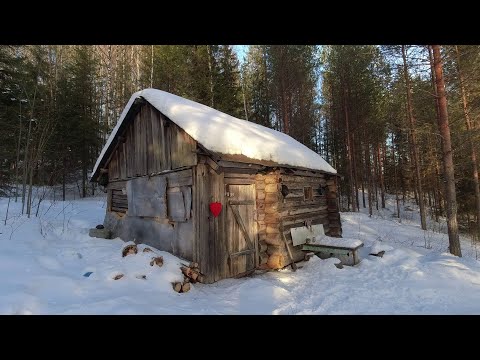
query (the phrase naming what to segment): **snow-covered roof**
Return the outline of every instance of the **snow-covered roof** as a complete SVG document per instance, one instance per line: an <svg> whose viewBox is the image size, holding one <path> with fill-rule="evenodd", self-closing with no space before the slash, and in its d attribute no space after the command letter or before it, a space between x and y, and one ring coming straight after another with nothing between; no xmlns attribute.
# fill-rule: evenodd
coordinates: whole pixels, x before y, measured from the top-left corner
<svg viewBox="0 0 480 360"><path fill-rule="evenodd" d="M102 160L114 139L131 106L137 98L143 98L180 127L207 150L218 153L232 155L243 155L254 160L272 161L280 165L298 167L324 171L330 173L336 173L335 169L331 166L319 155L291 137L278 131L244 120L236 118L202 104L156 89L145 89L132 95L102 150L93 170L94 175Z"/></svg>

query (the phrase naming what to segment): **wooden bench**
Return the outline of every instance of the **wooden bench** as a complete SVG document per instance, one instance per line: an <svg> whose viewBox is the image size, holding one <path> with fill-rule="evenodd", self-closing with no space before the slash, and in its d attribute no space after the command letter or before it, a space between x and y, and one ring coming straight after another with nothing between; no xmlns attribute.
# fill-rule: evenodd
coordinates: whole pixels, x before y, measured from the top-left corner
<svg viewBox="0 0 480 360"><path fill-rule="evenodd" d="M318 256L323 259L334 257L339 259L343 265L347 265L352 266L357 264L360 262L359 249L365 245L360 240L328 237L324 237L319 240L312 239L311 241L301 245L303 251L313 252Z"/></svg>

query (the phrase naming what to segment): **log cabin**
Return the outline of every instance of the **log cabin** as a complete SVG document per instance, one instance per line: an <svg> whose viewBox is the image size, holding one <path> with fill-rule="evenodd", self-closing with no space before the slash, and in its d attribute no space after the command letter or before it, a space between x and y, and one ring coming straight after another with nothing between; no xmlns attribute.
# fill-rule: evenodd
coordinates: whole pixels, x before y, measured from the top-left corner
<svg viewBox="0 0 480 360"><path fill-rule="evenodd" d="M238 119L206 106L166 92L154 89L145 89L132 95L102 150L93 170L91 180L105 187L107 194L107 207L104 225L114 236L124 240L147 244L198 264L207 284L226 278L238 277L252 272L256 269L278 269L305 258L300 246L294 246L290 230L305 225L321 224L327 236L341 238L342 232L337 197L337 171L319 155L288 135L245 120Z"/></svg>

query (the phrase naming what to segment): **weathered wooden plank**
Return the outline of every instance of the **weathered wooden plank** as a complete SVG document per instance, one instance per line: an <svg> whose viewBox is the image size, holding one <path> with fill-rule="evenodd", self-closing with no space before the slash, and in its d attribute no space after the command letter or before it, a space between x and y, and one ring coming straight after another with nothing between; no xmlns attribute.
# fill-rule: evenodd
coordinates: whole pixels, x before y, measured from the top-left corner
<svg viewBox="0 0 480 360"><path fill-rule="evenodd" d="M108 189L112 189L121 190L126 188L126 181L117 181L113 182L109 182L107 186Z"/></svg>
<svg viewBox="0 0 480 360"><path fill-rule="evenodd" d="M298 194L299 191L304 191L302 190L306 187L312 187L312 190L319 195L320 195L320 191L321 189L322 193L326 193L325 188L319 184L313 183L299 182L292 183L294 182L283 182L280 184L287 186L289 193L293 192L294 193Z"/></svg>
<svg viewBox="0 0 480 360"><path fill-rule="evenodd" d="M134 129L132 125L133 124L130 124L126 131L126 140L125 145L126 149L127 171L127 178L131 178L131 177L135 176L135 156L134 158L135 150L135 146Z"/></svg>
<svg viewBox="0 0 480 360"><path fill-rule="evenodd" d="M200 270L205 276L205 282L208 283L215 281L215 277L212 273L215 260L215 253L211 253L209 246L211 241L211 237L209 232L211 223L209 210L210 192L210 178L207 166L204 164L198 164L195 168L195 181L194 185L195 189L194 198L194 215L196 238L196 243L194 249L194 261L199 263Z"/></svg>
<svg viewBox="0 0 480 360"><path fill-rule="evenodd" d="M234 162L230 161L221 160L217 162L221 167L228 168L236 168L240 169L244 168L251 169L255 169L257 170L263 168L263 167L264 166L260 165L245 163Z"/></svg>
<svg viewBox="0 0 480 360"><path fill-rule="evenodd" d="M208 166L209 165L213 170L217 171L220 167L215 161L208 156L202 156L202 158Z"/></svg>
<svg viewBox="0 0 480 360"><path fill-rule="evenodd" d="M300 206L327 206L327 202L325 198L314 198L314 200L305 201L303 197L298 199L298 197L296 198L290 198L286 199L286 198L281 202L283 208L296 208Z"/></svg>
<svg viewBox="0 0 480 360"><path fill-rule="evenodd" d="M127 178L126 165L126 155L125 144L123 141L116 150L119 152L119 178L121 179L125 179Z"/></svg>
<svg viewBox="0 0 480 360"><path fill-rule="evenodd" d="M280 172L282 175L282 177L286 175L292 176L292 175L296 176L294 175L305 177L316 177L323 178L327 175L324 172L303 170L285 169L281 169Z"/></svg>
<svg viewBox="0 0 480 360"><path fill-rule="evenodd" d="M168 177L167 175L168 181L168 187L176 187L191 186L193 182L192 183L192 178L191 176L185 177Z"/></svg>
<svg viewBox="0 0 480 360"><path fill-rule="evenodd" d="M328 218L323 214L317 213L313 213L315 214L304 214L286 217L285 216L282 220L286 229L288 225L293 225L304 224L305 221L312 221L312 225L313 224L317 221L319 222L317 223L328 223Z"/></svg>
<svg viewBox="0 0 480 360"><path fill-rule="evenodd" d="M166 194L166 178L158 176L149 178L145 177L135 178L127 182L128 206L130 216L150 216L167 217Z"/></svg>
<svg viewBox="0 0 480 360"><path fill-rule="evenodd" d="M196 161L196 143L193 139L174 123L170 122L167 130L170 141L170 147L171 163L172 169L179 168L185 166L191 166L195 165Z"/></svg>
<svg viewBox="0 0 480 360"><path fill-rule="evenodd" d="M212 223L213 234L212 239L214 241L212 250L215 255L214 262L215 279L218 280L229 276L229 251L225 233L225 221L227 209L226 206L220 213L217 219L210 215L210 219ZM209 187L210 195L210 201L217 201L225 205L225 187L223 173L218 173L209 168L210 189Z"/></svg>
<svg viewBox="0 0 480 360"><path fill-rule="evenodd" d="M192 190L191 186L183 186L182 185L181 190L183 194L185 207L185 217L187 220L191 218L192 204Z"/></svg>
<svg viewBox="0 0 480 360"><path fill-rule="evenodd" d="M247 179L251 179L256 180L255 177L255 175L250 173L243 173L229 172L225 171L224 177L227 179L228 178ZM231 170L233 169L228 169Z"/></svg>
<svg viewBox="0 0 480 360"><path fill-rule="evenodd" d="M113 195L111 202L112 200L112 204L121 205L129 206L128 205L128 201L126 197L122 199L123 198L114 197Z"/></svg>
<svg viewBox="0 0 480 360"><path fill-rule="evenodd" d="M229 205L231 205L231 209L233 212L235 219L239 225L242 232L244 236L247 241L249 247L253 249L254 243L252 239L251 239L249 234L241 217L237 207L229 202Z"/></svg>
<svg viewBox="0 0 480 360"><path fill-rule="evenodd" d="M167 209L168 217L173 221L183 222L187 220L185 210L185 206L183 193L180 191L176 191L170 188L171 189L167 189Z"/></svg>
<svg viewBox="0 0 480 360"><path fill-rule="evenodd" d="M145 175L142 168L142 152L141 150L142 146L141 129L140 112L134 120L132 125L134 130L133 132L134 144L134 156L135 162L133 175L138 176Z"/></svg>
<svg viewBox="0 0 480 360"><path fill-rule="evenodd" d="M118 152L115 151L113 154L109 164L109 179L110 179L114 180L119 179L118 162Z"/></svg>
<svg viewBox="0 0 480 360"><path fill-rule="evenodd" d="M158 137L158 123L153 110L149 105L145 105L149 107L146 110L149 118L146 125L147 126L146 135L147 159L147 173L149 174L159 172L161 168L157 162L159 154L158 153L159 138Z"/></svg>
<svg viewBox="0 0 480 360"><path fill-rule="evenodd" d="M253 185L255 184L255 180L254 179L236 178L225 178L225 184L244 185Z"/></svg>
<svg viewBox="0 0 480 360"><path fill-rule="evenodd" d="M123 213L126 213L127 209L126 209L122 207L116 207L112 206L111 209L111 211Z"/></svg>
<svg viewBox="0 0 480 360"><path fill-rule="evenodd" d="M224 167L220 167L219 170L220 171L224 172L226 174L239 174L246 175L255 176L258 170L259 169L245 168L238 168Z"/></svg>
<svg viewBox="0 0 480 360"><path fill-rule="evenodd" d="M229 200L229 203L232 205L255 205L255 200Z"/></svg>
<svg viewBox="0 0 480 360"><path fill-rule="evenodd" d="M319 212L324 214L327 215L327 207L325 206L319 206L309 207L311 206L301 207L300 206L293 208L289 209L285 209L281 211L279 211L280 216L285 217L285 216L296 215L307 213Z"/></svg>
<svg viewBox="0 0 480 360"><path fill-rule="evenodd" d="M254 249L247 249L249 250L245 250L230 254L230 257L234 257L242 255L248 255L256 252L255 251Z"/></svg>
<svg viewBox="0 0 480 360"><path fill-rule="evenodd" d="M170 143L167 130L168 125L166 117L162 114L158 113L160 121L160 132L162 151L162 169L167 170L172 169L171 165L170 156Z"/></svg>
<svg viewBox="0 0 480 360"><path fill-rule="evenodd" d="M111 211L112 210L111 207L112 191L112 190L107 188L107 211Z"/></svg>
<svg viewBox="0 0 480 360"><path fill-rule="evenodd" d="M227 212L227 238L230 244L230 253L251 249L255 249L255 255L239 257L231 260L231 271L230 276L235 276L236 274L245 272L257 266L258 262L258 257L256 254L258 250L257 224L255 220L255 205L233 205L228 207L230 211ZM255 197L255 185L229 185L228 190L234 196L229 198L229 201L245 202L246 201L254 203ZM251 241L244 235L246 231ZM239 216L241 222L236 221Z"/></svg>

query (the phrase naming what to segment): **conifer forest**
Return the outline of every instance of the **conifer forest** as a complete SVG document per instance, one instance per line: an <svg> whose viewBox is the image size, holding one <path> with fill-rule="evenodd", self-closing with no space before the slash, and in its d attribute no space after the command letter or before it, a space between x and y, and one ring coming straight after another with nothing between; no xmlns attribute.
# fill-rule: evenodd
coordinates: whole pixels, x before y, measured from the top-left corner
<svg viewBox="0 0 480 360"><path fill-rule="evenodd" d="M422 228L426 228L426 217L447 219L450 253L461 257L459 233L467 233L477 240L480 233L480 193L478 173L480 114L480 45L332 45L324 46L302 45L243 45L242 59L233 45L1 45L0 50L0 195L22 203L24 213L35 217L35 209L32 205L32 189L36 186L59 186L59 200L65 197L65 184L77 183L79 197L86 197L99 190L89 182L89 175L103 146L131 95L144 88L156 88L196 101L231 115L286 133L318 153L338 171L340 210L356 212L361 208L374 209L385 207L386 194L394 195L398 208L412 198L419 207Z"/></svg>

